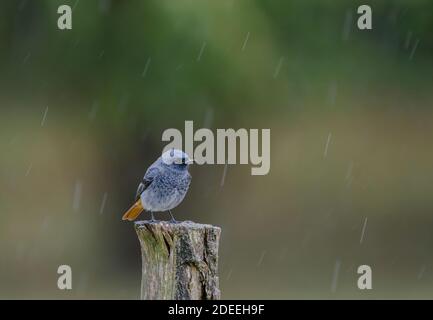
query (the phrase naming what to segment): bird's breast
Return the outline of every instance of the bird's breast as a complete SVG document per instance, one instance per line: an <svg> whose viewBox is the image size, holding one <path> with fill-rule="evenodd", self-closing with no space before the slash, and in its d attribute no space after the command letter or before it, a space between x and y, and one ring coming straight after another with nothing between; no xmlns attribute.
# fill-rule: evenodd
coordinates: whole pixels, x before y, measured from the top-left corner
<svg viewBox="0 0 433 320"><path fill-rule="evenodd" d="M188 190L189 184L190 179L186 179L183 177L175 177L167 175L162 175L155 178L151 185L142 193L141 197L143 205L146 210L153 211L164 211L169 210L177 206L183 199Z"/></svg>

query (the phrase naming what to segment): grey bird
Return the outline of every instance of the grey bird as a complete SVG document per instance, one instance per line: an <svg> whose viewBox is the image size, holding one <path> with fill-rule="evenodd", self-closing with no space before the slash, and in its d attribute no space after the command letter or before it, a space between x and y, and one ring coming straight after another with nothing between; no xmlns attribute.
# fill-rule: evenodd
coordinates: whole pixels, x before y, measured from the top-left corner
<svg viewBox="0 0 433 320"><path fill-rule="evenodd" d="M189 165L193 162L184 151L176 149L172 149L163 153L148 169L138 187L136 195L136 201L132 207L123 215L122 219L132 221L136 219L141 212L145 210L150 212L152 221L155 221L153 212L169 211L172 222L176 222L171 212L171 210L180 204L183 200L189 188L191 181L191 176L188 170Z"/></svg>

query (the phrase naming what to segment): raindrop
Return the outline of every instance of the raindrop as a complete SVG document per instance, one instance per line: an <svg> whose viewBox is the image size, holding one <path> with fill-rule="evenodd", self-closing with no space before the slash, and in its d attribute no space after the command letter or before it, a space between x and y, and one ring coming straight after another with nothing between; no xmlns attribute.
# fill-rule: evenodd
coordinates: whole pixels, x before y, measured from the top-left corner
<svg viewBox="0 0 433 320"><path fill-rule="evenodd" d="M27 177L30 173L32 169L33 165L32 161L31 163L30 163L25 175Z"/></svg>
<svg viewBox="0 0 433 320"><path fill-rule="evenodd" d="M351 27L353 20L353 16L352 9L348 9L346 12L345 17L345 19L342 31L342 38L344 41L348 40L351 31Z"/></svg>
<svg viewBox="0 0 433 320"><path fill-rule="evenodd" d="M22 64L24 65L28 60L31 56L31 52L29 52L24 58Z"/></svg>
<svg viewBox="0 0 433 320"><path fill-rule="evenodd" d="M231 268L228 273L226 279L227 280L229 280L231 277L233 272L233 268Z"/></svg>
<svg viewBox="0 0 433 320"><path fill-rule="evenodd" d="M245 51L244 50L246 46L250 36L250 32L248 32L245 39L241 49L241 51Z"/></svg>
<svg viewBox="0 0 433 320"><path fill-rule="evenodd" d="M111 5L111 0L100 0L99 3L99 11L105 14L109 12Z"/></svg>
<svg viewBox="0 0 433 320"><path fill-rule="evenodd" d="M332 135L332 133L329 133L327 139L327 141L325 147L324 154L324 158L326 158L328 153L328 150Z"/></svg>
<svg viewBox="0 0 433 320"><path fill-rule="evenodd" d="M79 0L76 0L76 1L73 6L72 9L72 11L74 11L79 2Z"/></svg>
<svg viewBox="0 0 433 320"><path fill-rule="evenodd" d="M208 43L204 42L203 43L201 47L200 51L197 58L197 62L199 62L200 61L205 48L207 44Z"/></svg>
<svg viewBox="0 0 433 320"><path fill-rule="evenodd" d="M424 275L426 269L426 265L422 265L418 274L417 279L420 280Z"/></svg>
<svg viewBox="0 0 433 320"><path fill-rule="evenodd" d="M225 180L227 172L228 164L225 164L225 165L222 178L221 180L220 187L223 187L225 183Z"/></svg>
<svg viewBox="0 0 433 320"><path fill-rule="evenodd" d="M213 120L213 108L209 107L210 108L207 108L204 119L204 128L211 128Z"/></svg>
<svg viewBox="0 0 433 320"><path fill-rule="evenodd" d="M99 103L96 101L94 101L92 105L88 116L89 120L94 120L94 119L96 116L97 112L99 108Z"/></svg>
<svg viewBox="0 0 433 320"><path fill-rule="evenodd" d="M266 252L267 251L263 250L257 264L257 267L260 267L262 265Z"/></svg>
<svg viewBox="0 0 433 320"><path fill-rule="evenodd" d="M43 115L43 117L41 121L41 127L43 127L45 123L49 107L47 106Z"/></svg>
<svg viewBox="0 0 433 320"><path fill-rule="evenodd" d="M412 60L414 56L416 50L420 41L421 40L417 39L412 48L410 55L409 60Z"/></svg>
<svg viewBox="0 0 433 320"><path fill-rule="evenodd" d="M147 73L151 62L151 58L149 57L146 62L144 69L142 73L142 77L144 78L145 77Z"/></svg>
<svg viewBox="0 0 433 320"><path fill-rule="evenodd" d="M104 211L108 195L106 191L103 196L100 208L100 212L99 212L101 215Z"/></svg>
<svg viewBox="0 0 433 320"><path fill-rule="evenodd" d="M280 72L280 70L282 66L284 59L285 58L281 57L278 63L274 72L273 77L275 79L277 78Z"/></svg>
<svg viewBox="0 0 433 320"><path fill-rule="evenodd" d="M365 231L367 224L367 216L364 221L364 222L361 234L360 243L361 244L362 244L364 237Z"/></svg>
<svg viewBox="0 0 433 320"><path fill-rule="evenodd" d="M331 285L331 290L334 294L336 292L338 283L338 278L340 270L341 264L341 262L338 258L335 263L334 268L332 280Z"/></svg>
<svg viewBox="0 0 433 320"><path fill-rule="evenodd" d="M73 209L75 212L79 210L81 202L82 190L82 182L79 180L77 180L75 184L73 199Z"/></svg>

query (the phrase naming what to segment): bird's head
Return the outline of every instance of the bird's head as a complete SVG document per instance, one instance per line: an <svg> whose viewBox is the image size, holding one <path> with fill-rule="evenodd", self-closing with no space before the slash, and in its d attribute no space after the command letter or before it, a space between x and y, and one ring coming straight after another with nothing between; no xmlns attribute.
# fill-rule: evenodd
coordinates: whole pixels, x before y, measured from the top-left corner
<svg viewBox="0 0 433 320"><path fill-rule="evenodd" d="M181 150L173 148L163 153L161 157L163 163L169 167L172 168L179 170L187 170L188 166L193 163L193 162L186 153Z"/></svg>

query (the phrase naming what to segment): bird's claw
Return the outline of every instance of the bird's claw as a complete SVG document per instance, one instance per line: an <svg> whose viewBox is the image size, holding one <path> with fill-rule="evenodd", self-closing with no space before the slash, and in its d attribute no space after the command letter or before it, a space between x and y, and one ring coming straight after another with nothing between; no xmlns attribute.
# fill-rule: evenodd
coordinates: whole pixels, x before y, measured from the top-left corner
<svg viewBox="0 0 433 320"><path fill-rule="evenodd" d="M170 223L174 223L174 224L179 222L174 218L174 217L171 212L171 210L168 211L171 217L170 222Z"/></svg>
<svg viewBox="0 0 433 320"><path fill-rule="evenodd" d="M151 214L151 218L150 222L152 223L156 223L160 221L158 219L157 221L154 217L154 215L152 211Z"/></svg>

